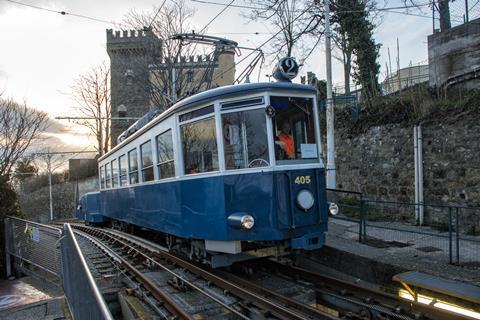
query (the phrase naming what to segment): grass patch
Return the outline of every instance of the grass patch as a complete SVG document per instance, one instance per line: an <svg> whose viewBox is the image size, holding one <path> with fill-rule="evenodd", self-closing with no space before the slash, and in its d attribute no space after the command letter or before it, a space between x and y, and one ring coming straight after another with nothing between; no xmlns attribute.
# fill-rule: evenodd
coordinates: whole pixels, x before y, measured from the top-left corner
<svg viewBox="0 0 480 320"><path fill-rule="evenodd" d="M345 128L350 134L366 132L372 127L393 124L398 124L405 127L420 123L425 125L432 124L437 124L439 119L444 123L454 123L461 119L470 119L472 115L477 115L480 111L480 104L477 103L480 99L480 90L469 90L459 94L451 95L446 98L443 96L437 96L436 92L429 88L427 83L422 83L399 92L384 96L374 97L367 106L365 103L360 103L360 116L357 122L352 121L351 109L347 108L342 110L339 108L335 115L336 119L336 126Z"/></svg>
<svg viewBox="0 0 480 320"><path fill-rule="evenodd" d="M359 199L355 197L344 196L338 198L337 203L339 207L340 211L340 214L350 218L354 218L359 219L360 217L360 203Z"/></svg>

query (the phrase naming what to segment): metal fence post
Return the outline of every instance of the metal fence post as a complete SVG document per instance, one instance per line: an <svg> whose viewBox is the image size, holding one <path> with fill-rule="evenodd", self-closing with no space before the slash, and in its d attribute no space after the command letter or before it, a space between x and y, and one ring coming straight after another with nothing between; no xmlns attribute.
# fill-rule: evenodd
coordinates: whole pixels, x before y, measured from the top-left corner
<svg viewBox="0 0 480 320"><path fill-rule="evenodd" d="M459 264L459 209L460 208L456 207L456 229L455 227L456 233L456 262L458 266Z"/></svg>
<svg viewBox="0 0 480 320"><path fill-rule="evenodd" d="M4 219L4 233L5 247L4 245L5 253L5 274L7 279L12 275L11 264L10 249L10 245L12 240L10 236L10 228L9 228L11 224L9 219L8 217Z"/></svg>
<svg viewBox="0 0 480 320"><path fill-rule="evenodd" d="M365 238L363 233L365 232L364 223L365 225L364 207L364 203L363 196L364 195L360 194L360 212L359 231L359 242L364 242Z"/></svg>
<svg viewBox="0 0 480 320"><path fill-rule="evenodd" d="M449 263L451 264L453 263L452 250L453 250L452 247L452 207L449 207L449 222L448 226L449 236Z"/></svg>

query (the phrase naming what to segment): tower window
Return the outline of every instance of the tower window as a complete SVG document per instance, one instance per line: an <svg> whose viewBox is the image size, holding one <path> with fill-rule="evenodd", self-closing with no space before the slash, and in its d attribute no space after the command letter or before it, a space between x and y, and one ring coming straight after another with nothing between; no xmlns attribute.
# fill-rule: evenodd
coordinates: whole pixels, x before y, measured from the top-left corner
<svg viewBox="0 0 480 320"><path fill-rule="evenodd" d="M119 105L117 109L118 115L118 117L126 117L127 113L127 109L125 105L121 104L122 105Z"/></svg>

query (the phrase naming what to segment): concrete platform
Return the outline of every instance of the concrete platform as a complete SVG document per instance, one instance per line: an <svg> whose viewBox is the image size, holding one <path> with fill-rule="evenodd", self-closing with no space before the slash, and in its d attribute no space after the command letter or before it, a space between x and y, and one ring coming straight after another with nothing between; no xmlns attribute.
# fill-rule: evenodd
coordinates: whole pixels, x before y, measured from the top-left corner
<svg viewBox="0 0 480 320"><path fill-rule="evenodd" d="M0 280L0 319L10 320L25 319L67 319L65 312L68 314L64 297L58 294L60 291L56 289L41 291L35 284L36 280L26 277L18 280Z"/></svg>
<svg viewBox="0 0 480 320"><path fill-rule="evenodd" d="M400 242L386 242L392 245L379 246L377 243L365 244L358 242L358 224L346 221L330 220L329 225L329 231L326 238L326 246L317 251L308 253L306 257L334 270L368 282L384 286L395 286L391 278L397 274L408 271L418 271L448 279L469 283L480 287L480 268L475 266L464 267L449 264L445 259L445 252L418 250L419 246L425 246L425 237L419 237L418 240L410 239L408 245L404 245ZM384 241L390 241L389 234L385 232ZM376 237L382 241L382 236L377 233Z"/></svg>

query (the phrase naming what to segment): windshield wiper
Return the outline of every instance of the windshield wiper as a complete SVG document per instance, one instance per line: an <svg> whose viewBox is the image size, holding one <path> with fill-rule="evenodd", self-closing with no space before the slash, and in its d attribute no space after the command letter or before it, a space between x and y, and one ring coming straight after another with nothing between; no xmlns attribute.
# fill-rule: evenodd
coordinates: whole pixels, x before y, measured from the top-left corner
<svg viewBox="0 0 480 320"><path fill-rule="evenodd" d="M298 105L293 99L289 101L292 102L294 106L295 106L305 113L309 116L310 116L310 112L306 109L305 110L302 106Z"/></svg>

